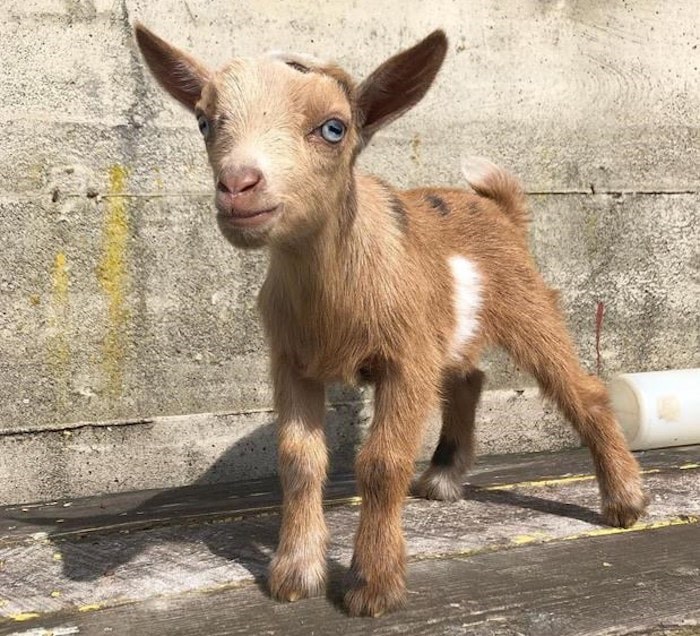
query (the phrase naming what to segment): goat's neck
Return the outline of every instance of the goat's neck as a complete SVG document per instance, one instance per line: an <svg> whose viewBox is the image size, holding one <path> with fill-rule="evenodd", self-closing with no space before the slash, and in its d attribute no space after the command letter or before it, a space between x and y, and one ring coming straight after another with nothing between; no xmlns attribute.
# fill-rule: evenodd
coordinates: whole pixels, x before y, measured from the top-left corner
<svg viewBox="0 0 700 636"><path fill-rule="evenodd" d="M334 290L343 290L347 293L364 279L369 268L380 272L390 266L391 255L400 249L400 236L387 210L387 187L373 176L353 171L352 182L336 206L327 216L324 224L315 234L307 238L301 247L296 249L273 249L271 253L271 269L276 279L292 292L298 291L335 296Z"/></svg>

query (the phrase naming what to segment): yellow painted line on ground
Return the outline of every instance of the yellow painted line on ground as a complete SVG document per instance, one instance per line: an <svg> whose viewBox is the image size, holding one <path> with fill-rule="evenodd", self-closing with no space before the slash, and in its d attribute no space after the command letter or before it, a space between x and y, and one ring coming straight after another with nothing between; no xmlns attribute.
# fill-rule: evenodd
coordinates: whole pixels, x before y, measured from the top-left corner
<svg viewBox="0 0 700 636"><path fill-rule="evenodd" d="M410 557L409 561L437 560L451 558L466 558L482 554L504 551L526 545L543 544L578 540L588 538L661 529L667 527L689 525L700 523L700 516L691 515L650 522L640 522L629 528L616 528L612 527L598 528L570 535L558 536L537 532L530 535L517 535L505 543L492 544L457 552L450 552L418 555Z"/></svg>
<svg viewBox="0 0 700 636"><path fill-rule="evenodd" d="M347 497L332 499L324 500L324 505L334 505L332 506L341 505L345 505L356 506L362 503L362 496L349 496Z"/></svg>
<svg viewBox="0 0 700 636"><path fill-rule="evenodd" d="M680 466L679 469L682 470L696 469L700 468L700 464L696 463L690 463Z"/></svg>
<svg viewBox="0 0 700 636"><path fill-rule="evenodd" d="M509 490L517 488L532 487L544 487L578 482L595 480L595 475L575 475L566 477L536 480L510 483L484 487L483 489L491 491L504 490Z"/></svg>
<svg viewBox="0 0 700 636"><path fill-rule="evenodd" d="M511 490L516 488L539 487L545 487L578 482L595 480L597 476L586 474L580 474L576 475L569 475L556 478L551 478L494 485L481 487L481 489L490 491ZM332 499L324 499L324 505L359 505L362 500L360 496L345 497ZM651 474L660 473L662 469L648 469L641 471L644 474ZM410 496L409 499L419 501L421 498Z"/></svg>
<svg viewBox="0 0 700 636"><path fill-rule="evenodd" d="M527 544L545 540L549 538L547 534L540 532L535 532L537 533L522 535L517 535L511 539L511 543L518 545L525 545Z"/></svg>
<svg viewBox="0 0 700 636"><path fill-rule="evenodd" d="M633 526L629 528L605 527L599 528L568 536L560 540L575 540L580 538L584 538L604 536L652 530L668 527L694 524L700 522L700 516L688 515L686 516L681 516L659 521L647 522L638 522Z"/></svg>
<svg viewBox="0 0 700 636"><path fill-rule="evenodd" d="M586 474L580 474L576 475L569 475L556 478L551 478L495 485L482 488L490 491L497 490L509 490L517 488L532 487L544 487L586 481L591 481L596 479L596 475ZM648 469L640 471L643 474L651 474L660 473L662 469Z"/></svg>
<svg viewBox="0 0 700 636"><path fill-rule="evenodd" d="M92 603L79 606L64 607L59 612L74 611L84 613L132 605L146 601L151 601L159 599L169 599L196 594L208 594L226 590L240 588L255 585L254 578L241 581L223 583L187 590L174 594L161 593L147 598L117 598L106 601ZM0 615L0 619L6 618L18 622L23 622L56 614L56 611L36 611L4 615Z"/></svg>
<svg viewBox="0 0 700 636"><path fill-rule="evenodd" d="M27 612L23 613L9 614L10 619L16 622L23 622L38 618L42 615L36 612Z"/></svg>

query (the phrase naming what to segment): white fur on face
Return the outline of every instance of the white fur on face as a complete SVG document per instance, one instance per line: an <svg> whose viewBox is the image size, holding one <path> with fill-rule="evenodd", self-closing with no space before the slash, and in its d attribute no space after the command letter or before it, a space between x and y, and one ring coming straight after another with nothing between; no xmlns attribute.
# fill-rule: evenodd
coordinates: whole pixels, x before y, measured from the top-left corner
<svg viewBox="0 0 700 636"><path fill-rule="evenodd" d="M448 354L455 361L461 360L465 345L476 335L478 328L478 312L481 306L481 278L474 264L467 257L452 255L448 260L454 279L454 305L456 324Z"/></svg>

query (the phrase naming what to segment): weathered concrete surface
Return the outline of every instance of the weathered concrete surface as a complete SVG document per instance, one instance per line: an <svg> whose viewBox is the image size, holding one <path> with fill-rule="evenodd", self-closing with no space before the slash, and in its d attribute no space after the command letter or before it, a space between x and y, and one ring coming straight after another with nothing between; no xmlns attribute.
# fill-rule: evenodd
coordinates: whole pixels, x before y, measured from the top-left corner
<svg viewBox="0 0 700 636"><path fill-rule="evenodd" d="M4 3L0 37L3 144L0 150L0 480L0 501L182 483L205 473L218 455L248 439L253 426L271 422L265 351L253 300L265 270L265 255L236 252L223 242L212 223L211 180L193 119L162 93L144 70L131 38L130 26L137 18L207 62L219 64L232 55L279 48L334 56L360 78L383 58L442 25L452 42L445 68L424 104L377 136L362 165L405 187L426 183L460 183L459 158L466 154L487 155L520 175L533 196L533 247L547 279L559 287L586 367L595 370L594 314L597 301L607 307L600 348L604 373L700 365L700 230L697 222L700 149L700 54L696 3L688 0L669 6L659 0L616 5L576 2L442 2L438 11L432 3L363 0L342 8L331 0L251 3L217 0L200 5L183 0L11 0ZM488 450L521 449L521 423L544 411L530 390L519 412L504 398L532 383L499 354L487 359L491 388L507 392L484 396L484 410L500 414L484 427ZM260 434L261 446L250 443L250 461L229 462L229 478L272 469L268 435ZM162 418L151 424L82 430L72 438L49 432L77 423ZM549 415L532 431L531 450L573 442L571 436L549 438L557 419ZM217 412L201 430L172 415ZM365 401L367 394L334 392L335 402ZM208 452L190 451L206 444L202 431L212 440ZM347 420L335 417L333 427L342 428Z"/></svg>

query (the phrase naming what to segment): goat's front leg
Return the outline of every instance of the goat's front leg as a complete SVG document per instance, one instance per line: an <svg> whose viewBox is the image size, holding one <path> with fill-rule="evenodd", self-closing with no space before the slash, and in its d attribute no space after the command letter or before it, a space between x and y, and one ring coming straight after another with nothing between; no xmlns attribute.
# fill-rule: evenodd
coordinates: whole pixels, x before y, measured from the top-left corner
<svg viewBox="0 0 700 636"><path fill-rule="evenodd" d="M375 396L375 415L366 442L358 454L356 468L359 491L363 499L351 568L352 583L344 601L351 616L364 615L378 616L402 604L405 596L406 560L404 539L401 524L402 507L412 477L414 461L420 442L423 425L429 410L436 400L437 388L422 374L390 373L378 381Z"/></svg>
<svg viewBox="0 0 700 636"><path fill-rule="evenodd" d="M300 377L296 369L284 360L273 361L276 409L278 414L278 457L280 478L283 490L283 508L278 550L270 565L269 585L272 598L284 601L292 601L320 594L325 584L328 534L322 509L322 490L326 475L328 461L324 430L324 405L325 389L322 383Z"/></svg>

